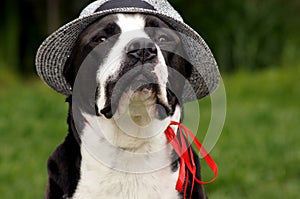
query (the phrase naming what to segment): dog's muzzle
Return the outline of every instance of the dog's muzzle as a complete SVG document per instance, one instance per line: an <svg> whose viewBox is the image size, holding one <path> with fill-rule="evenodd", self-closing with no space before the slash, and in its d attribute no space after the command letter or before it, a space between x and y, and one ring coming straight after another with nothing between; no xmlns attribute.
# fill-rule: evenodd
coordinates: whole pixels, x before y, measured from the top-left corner
<svg viewBox="0 0 300 199"><path fill-rule="evenodd" d="M158 82L157 77L153 72L154 68L158 61L158 56L157 58L158 53L155 44L152 40L144 38L138 38L131 41L126 48L127 60L130 60L129 69L133 70L133 75L132 79L129 79L128 84L133 91L153 90L154 93L157 90L155 84L159 83Z"/></svg>
<svg viewBox="0 0 300 199"><path fill-rule="evenodd" d="M167 104L166 96L162 100L162 89L166 89L166 85L161 85L160 77L161 75L157 74L157 67L163 67L167 68L166 64L161 64L158 55L159 51L154 42L147 38L136 38L129 42L124 49L125 58L123 60L121 64L120 70L116 77L107 81L106 86L106 103L104 108L99 112L109 119L112 118L119 105L124 93L131 94L130 99L136 101L145 101L151 98L154 102L154 104L159 105L158 112L160 118L165 118L171 110ZM98 111L97 106L95 111Z"/></svg>

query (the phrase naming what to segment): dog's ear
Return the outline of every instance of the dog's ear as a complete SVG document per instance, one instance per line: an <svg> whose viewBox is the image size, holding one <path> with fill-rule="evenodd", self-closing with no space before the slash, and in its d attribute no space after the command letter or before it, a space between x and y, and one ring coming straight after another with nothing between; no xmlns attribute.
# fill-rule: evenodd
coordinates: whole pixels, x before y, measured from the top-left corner
<svg viewBox="0 0 300 199"><path fill-rule="evenodd" d="M67 82L68 83L73 87L75 79L76 74L75 71L75 67L73 65L72 61L73 53L67 60L65 65L64 67L63 74Z"/></svg>
<svg viewBox="0 0 300 199"><path fill-rule="evenodd" d="M73 86L75 82L76 76L80 67L81 64L86 54L82 53L80 53L80 51L82 48L82 47L78 41L75 44L75 45L72 50L71 54L68 58L64 67L63 74L69 84L73 89Z"/></svg>
<svg viewBox="0 0 300 199"><path fill-rule="evenodd" d="M185 70L185 74L184 75L186 79L190 78L192 73L192 70L193 66L188 60L184 59Z"/></svg>

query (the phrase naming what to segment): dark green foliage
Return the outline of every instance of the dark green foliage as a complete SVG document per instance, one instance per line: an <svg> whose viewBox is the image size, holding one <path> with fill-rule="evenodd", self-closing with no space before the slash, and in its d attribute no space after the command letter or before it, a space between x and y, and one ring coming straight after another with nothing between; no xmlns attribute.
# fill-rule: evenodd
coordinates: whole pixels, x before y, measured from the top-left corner
<svg viewBox="0 0 300 199"><path fill-rule="evenodd" d="M207 42L216 57L221 69L227 71L234 71L239 68L245 68L248 70L260 69L268 66L280 65L282 60L287 61L298 59L299 46L300 25L299 21L300 15L299 9L300 5L299 1L295 0L247 0L243 1L237 0L169 0L183 16L186 22L198 31ZM2 0L0 3L2 10L0 14L0 67L4 67L18 71L21 75L34 73L34 61L36 50L46 36L64 24L78 16L82 8L93 0L73 0L69 1L59 0Z"/></svg>
<svg viewBox="0 0 300 199"><path fill-rule="evenodd" d="M211 1L205 0L189 0L191 1L176 0L177 6L185 18L203 37L211 48L216 57L221 69L228 71L233 71L240 67L252 70L274 65L279 65L286 47L288 36L293 26L290 20L297 16L288 14L288 8L296 6L295 2L291 1L275 0L251 0L246 1L234 0L215 0Z"/></svg>

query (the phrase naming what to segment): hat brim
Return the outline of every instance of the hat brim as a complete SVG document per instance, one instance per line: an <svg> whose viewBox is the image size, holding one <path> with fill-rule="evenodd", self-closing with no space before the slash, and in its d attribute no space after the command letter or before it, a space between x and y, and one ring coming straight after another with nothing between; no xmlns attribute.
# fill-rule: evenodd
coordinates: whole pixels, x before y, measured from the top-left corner
<svg viewBox="0 0 300 199"><path fill-rule="evenodd" d="M46 83L52 88L58 92L67 96L72 94L71 86L67 82L63 74L65 64L72 51L73 46L81 32L90 24L100 17L116 13L141 13L155 15L171 25L175 30L179 32L182 38L184 47L190 62L193 66L192 73L185 86L183 96L183 102L193 101L204 97L213 92L218 86L220 79L220 75L217 64L209 48L200 35L187 25L158 11L130 7L132 8L117 8L94 13L90 15L78 18L61 27L47 38L41 45L38 50L36 57L36 69L38 74L42 79Z"/></svg>

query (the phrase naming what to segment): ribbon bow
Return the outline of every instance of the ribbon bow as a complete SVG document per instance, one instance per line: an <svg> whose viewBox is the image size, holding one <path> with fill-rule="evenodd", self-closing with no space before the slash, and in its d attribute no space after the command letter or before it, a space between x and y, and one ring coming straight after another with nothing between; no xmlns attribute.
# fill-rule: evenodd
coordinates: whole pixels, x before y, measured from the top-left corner
<svg viewBox="0 0 300 199"><path fill-rule="evenodd" d="M176 188L179 192L184 191L184 198L186 199L187 189L188 184L189 180L189 173L192 177L191 182L191 187L190 196L192 196L193 189L195 184L195 182L199 184L205 185L211 183L216 180L218 173L218 168L215 162L204 148L199 141L189 129L182 124L174 121L173 120L165 131L165 134L169 143L171 144L175 151L178 155L180 159L180 163L179 174L178 179L176 184ZM189 137L195 144L201 155L214 173L213 179L207 182L202 181L196 177L196 166L194 161L192 148L190 146ZM179 135L178 138L170 126L177 125L179 129Z"/></svg>

